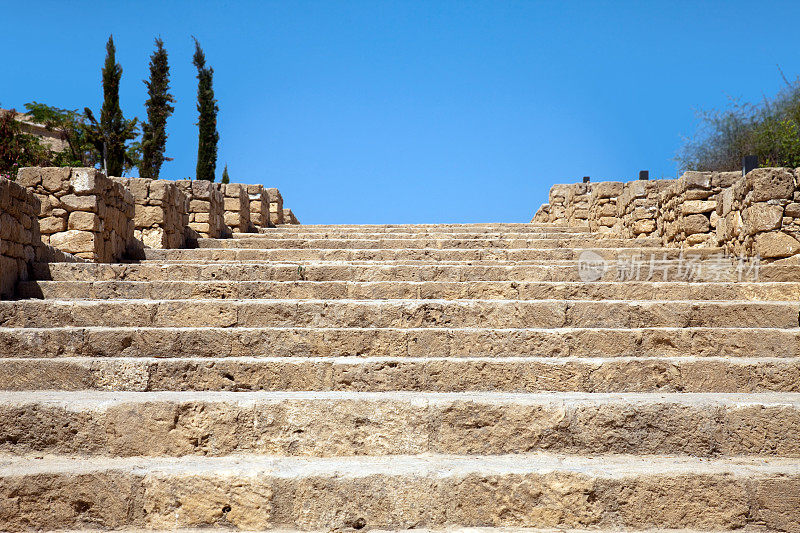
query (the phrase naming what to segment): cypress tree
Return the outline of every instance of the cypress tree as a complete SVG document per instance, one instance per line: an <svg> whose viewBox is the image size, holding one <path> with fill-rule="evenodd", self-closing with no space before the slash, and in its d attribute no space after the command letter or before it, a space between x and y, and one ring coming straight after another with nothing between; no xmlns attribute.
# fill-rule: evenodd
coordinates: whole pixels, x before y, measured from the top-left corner
<svg viewBox="0 0 800 533"><path fill-rule="evenodd" d="M227 164L226 164L223 171L221 179L221 183L226 184L230 183Z"/></svg>
<svg viewBox="0 0 800 533"><path fill-rule="evenodd" d="M126 141L134 139L137 123L137 119L127 120L123 116L119 101L119 86L122 74L122 67L116 62L113 35L110 35L106 47L107 53L104 66L102 70L102 78L104 97L99 126L99 146L101 153L103 140L105 144L105 157L107 174L113 176L122 176L126 159Z"/></svg>
<svg viewBox="0 0 800 533"><path fill-rule="evenodd" d="M217 155L217 146L219 135L216 127L218 108L214 95L213 84L213 68L206 66L204 53L197 39L193 37L195 44L195 52L193 58L193 62L197 70L198 85L197 98L197 109L199 113L198 125L199 129L198 155L196 173L196 179L201 180L214 181Z"/></svg>
<svg viewBox="0 0 800 533"><path fill-rule="evenodd" d="M155 38L156 49L150 57L150 80L144 82L147 87L149 98L145 103L148 117L147 121L143 126L142 151L142 159L139 170L140 177L152 179L158 179L163 162L170 159L164 156L167 137L166 128L167 119L173 113L174 107L170 104L175 101L173 96L169 93L169 73L168 56L161 39Z"/></svg>

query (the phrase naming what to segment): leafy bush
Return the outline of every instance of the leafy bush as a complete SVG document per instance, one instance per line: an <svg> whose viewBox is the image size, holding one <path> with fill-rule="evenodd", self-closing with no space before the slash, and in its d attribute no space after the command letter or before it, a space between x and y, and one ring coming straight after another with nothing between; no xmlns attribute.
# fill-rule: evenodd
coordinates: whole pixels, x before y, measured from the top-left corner
<svg viewBox="0 0 800 533"><path fill-rule="evenodd" d="M800 167L800 80L790 82L784 78L788 86L772 99L765 98L761 105L756 105L732 101L729 109L721 111L707 111L699 113L700 126L695 137L687 140L676 158L682 170L719 171L729 171L741 168L742 158L747 155L757 155L761 166Z"/></svg>
<svg viewBox="0 0 800 533"><path fill-rule="evenodd" d="M0 176L14 180L18 169L26 166L51 165L52 154L35 136L23 133L20 124L17 120L17 113L13 108L10 112L0 113Z"/></svg>

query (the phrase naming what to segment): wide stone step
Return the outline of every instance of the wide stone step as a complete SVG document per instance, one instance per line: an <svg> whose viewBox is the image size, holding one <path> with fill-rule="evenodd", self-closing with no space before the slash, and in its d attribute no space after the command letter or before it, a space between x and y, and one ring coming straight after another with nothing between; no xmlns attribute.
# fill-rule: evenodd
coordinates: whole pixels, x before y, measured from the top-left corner
<svg viewBox="0 0 800 533"><path fill-rule="evenodd" d="M738 529L750 526L792 532L800 526L800 464L794 459L762 458L711 459L653 456L616 456L586 457L540 454L485 457L445 456L407 456L322 458L255 456L160 458L134 458L10 457L0 461L0 500L14 504L0 507L0 519L8 530L55 529L83 527L168 529L225 525L246 530L294 527L302 529L358 529L493 525L497 526L570 527L605 528L616 531L638 528Z"/></svg>
<svg viewBox="0 0 800 533"><path fill-rule="evenodd" d="M601 248L660 247L662 241L655 239L640 240L616 239L599 240L592 237L551 239L518 239L504 238L482 239L410 239L376 238L357 239L353 238L283 239L269 239L262 236L258 238L214 239L198 239L198 247L202 249L351 249L359 250L372 249L407 249L412 250L427 249L538 249L573 248Z"/></svg>
<svg viewBox="0 0 800 533"><path fill-rule="evenodd" d="M319 232L342 231L365 232L383 232L387 233L400 232L468 232L472 233L483 232L564 232L568 233L579 232L586 233L590 231L588 225L572 226L549 224L511 223L476 223L474 224L359 224L283 225L273 228L265 228L260 231L264 233L293 232Z"/></svg>
<svg viewBox="0 0 800 533"><path fill-rule="evenodd" d="M742 455L800 457L800 393L751 393L747 394L705 393L508 393L486 392L453 393L401 392L218 392L1 391L0 396L0 451L11 454L44 453L125 456L227 455L234 453L329 456L419 454L424 453L463 454L498 454L543 451L582 454L684 454L701 457Z"/></svg>
<svg viewBox="0 0 800 533"><path fill-rule="evenodd" d="M657 357L577 358L532 357L340 357L246 357L175 358L130 357L12 358L0 359L0 390L13 390L215 391L352 391L367 392L390 391L464 392L475 391L516 392L717 392L728 393L761 392L800 392L800 358Z"/></svg>
<svg viewBox="0 0 800 533"><path fill-rule="evenodd" d="M42 323L35 328L0 328L0 358L114 357L199 358L235 357L336 357L359 356L386 357L571 357L578 358L613 357L683 357L800 358L800 329L746 328L730 324L723 328L709 327L577 328L525 329L459 328L428 327L422 328L327 328L273 327L255 328L167 327L55 327Z"/></svg>
<svg viewBox="0 0 800 533"><path fill-rule="evenodd" d="M0 302L0 327L96 326L163 327L198 326L225 327L259 327L272 326L333 327L461 327L506 328L616 327L634 328L652 326L683 327L688 326L798 328L798 306L795 302L717 301L524 300L220 300L25 300Z"/></svg>
<svg viewBox="0 0 800 533"><path fill-rule="evenodd" d="M525 264L490 261L470 263L437 263L413 261L401 262L329 262L305 261L290 263L240 262L179 262L147 261L132 264L51 263L34 265L34 276L40 280L69 281L121 280L134 281L168 281L175 280L198 281L222 280L231 281L349 281L357 282L396 281L476 282L487 281L558 281L583 282L579 262L571 261ZM744 268L737 270L735 265L712 262L699 262L688 264L677 261L653 270L652 278L649 263L610 262L597 281L635 280L664 280L664 270L669 281L747 281L758 279L765 281L789 281L800 282L800 270L795 266L761 265L757 272Z"/></svg>
<svg viewBox="0 0 800 533"><path fill-rule="evenodd" d="M742 283L722 282L700 283L662 282L499 282L487 281L465 282L412 282L390 281L377 282L255 281L65 281L34 281L18 283L17 295L20 298L71 299L357 299L505 299L530 300L553 299L584 299L597 300L614 299L637 300L758 300L793 301L800 300L800 282L779 283Z"/></svg>
<svg viewBox="0 0 800 533"><path fill-rule="evenodd" d="M543 230L539 232L502 231L488 232L439 232L433 231L411 232L384 232L341 230L333 230L325 232L306 232L301 229L295 229L295 231L263 231L259 233L241 233L235 232L230 236L234 239L322 239L326 238L345 239L380 239L384 238L399 239L477 239L481 240L490 239L553 239L586 238L604 240L596 234L588 232L572 232Z"/></svg>
<svg viewBox="0 0 800 533"><path fill-rule="evenodd" d="M502 248L488 249L484 248L416 249L304 249L300 248L250 249L227 248L167 249L145 249L144 254L147 260L253 261L388 261L405 260L428 261L537 261L566 260L579 261L582 255L591 259L600 258L611 261L636 255L644 257L645 264L651 257L657 261L663 259L676 259L688 253L677 249L637 248L588 248L540 248L506 249ZM688 254L694 257L704 257L721 255L721 250L709 248L694 250Z"/></svg>

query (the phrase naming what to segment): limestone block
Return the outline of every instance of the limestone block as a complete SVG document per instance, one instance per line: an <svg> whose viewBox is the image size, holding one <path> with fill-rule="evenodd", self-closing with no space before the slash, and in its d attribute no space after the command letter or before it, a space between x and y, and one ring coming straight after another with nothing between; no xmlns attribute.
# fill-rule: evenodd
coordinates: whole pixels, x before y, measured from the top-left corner
<svg viewBox="0 0 800 533"><path fill-rule="evenodd" d="M68 229L73 230L79 230L96 232L100 230L101 226L100 218L96 214L82 211L76 211L71 213L68 220Z"/></svg>
<svg viewBox="0 0 800 533"><path fill-rule="evenodd" d="M67 229L67 219L63 217L48 217L40 219L40 231L43 233L50 234L63 231Z"/></svg>
<svg viewBox="0 0 800 533"><path fill-rule="evenodd" d="M783 216L783 209L781 206L771 205L764 203L760 203L751 206L745 209L742 216L749 234L753 234L761 232L775 230L781 227Z"/></svg>
<svg viewBox="0 0 800 533"><path fill-rule="evenodd" d="M147 206L137 204L135 207L134 223L137 228L149 228L163 224L165 220L163 208L158 206Z"/></svg>
<svg viewBox="0 0 800 533"><path fill-rule="evenodd" d="M683 202L681 208L684 215L708 213L716 210L716 201L693 200L690 200Z"/></svg>
<svg viewBox="0 0 800 533"><path fill-rule="evenodd" d="M95 234L87 231L73 230L69 230L64 232L53 234L50 239L50 244L55 247L63 251L70 253L90 253L95 251Z"/></svg>
<svg viewBox="0 0 800 533"><path fill-rule="evenodd" d="M759 168L751 171L747 176L750 191L748 195L749 202L758 202L767 201L773 199L793 199L793 194L795 190L795 177L793 172L784 168Z"/></svg>
<svg viewBox="0 0 800 533"><path fill-rule="evenodd" d="M69 211L74 211L78 210L83 211L94 211L98 206L98 199L96 195L81 196L77 196L73 194L68 194L60 198L61 204ZM102 215L102 212L97 213Z"/></svg>
<svg viewBox="0 0 800 533"><path fill-rule="evenodd" d="M682 222L682 230L686 236L700 233L707 233L711 230L709 218L702 214L694 214L683 217Z"/></svg>
<svg viewBox="0 0 800 533"><path fill-rule="evenodd" d="M769 259L789 257L794 255L800 252L800 242L783 232L769 232L758 234L755 238L755 251L758 256Z"/></svg>

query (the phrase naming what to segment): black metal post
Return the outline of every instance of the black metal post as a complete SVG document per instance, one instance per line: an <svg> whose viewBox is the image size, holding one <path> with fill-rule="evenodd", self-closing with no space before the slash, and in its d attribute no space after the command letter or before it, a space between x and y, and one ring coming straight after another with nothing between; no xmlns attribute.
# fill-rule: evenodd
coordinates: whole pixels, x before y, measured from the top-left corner
<svg viewBox="0 0 800 533"><path fill-rule="evenodd" d="M742 175L744 176L752 170L759 167L758 156L754 155L748 155L743 158L742 163Z"/></svg>
<svg viewBox="0 0 800 533"><path fill-rule="evenodd" d="M590 177L588 176L584 176L583 179L583 183L589 183L590 181Z"/></svg>
<svg viewBox="0 0 800 533"><path fill-rule="evenodd" d="M649 171L647 170L640 170L639 173L639 180L649 180Z"/></svg>

